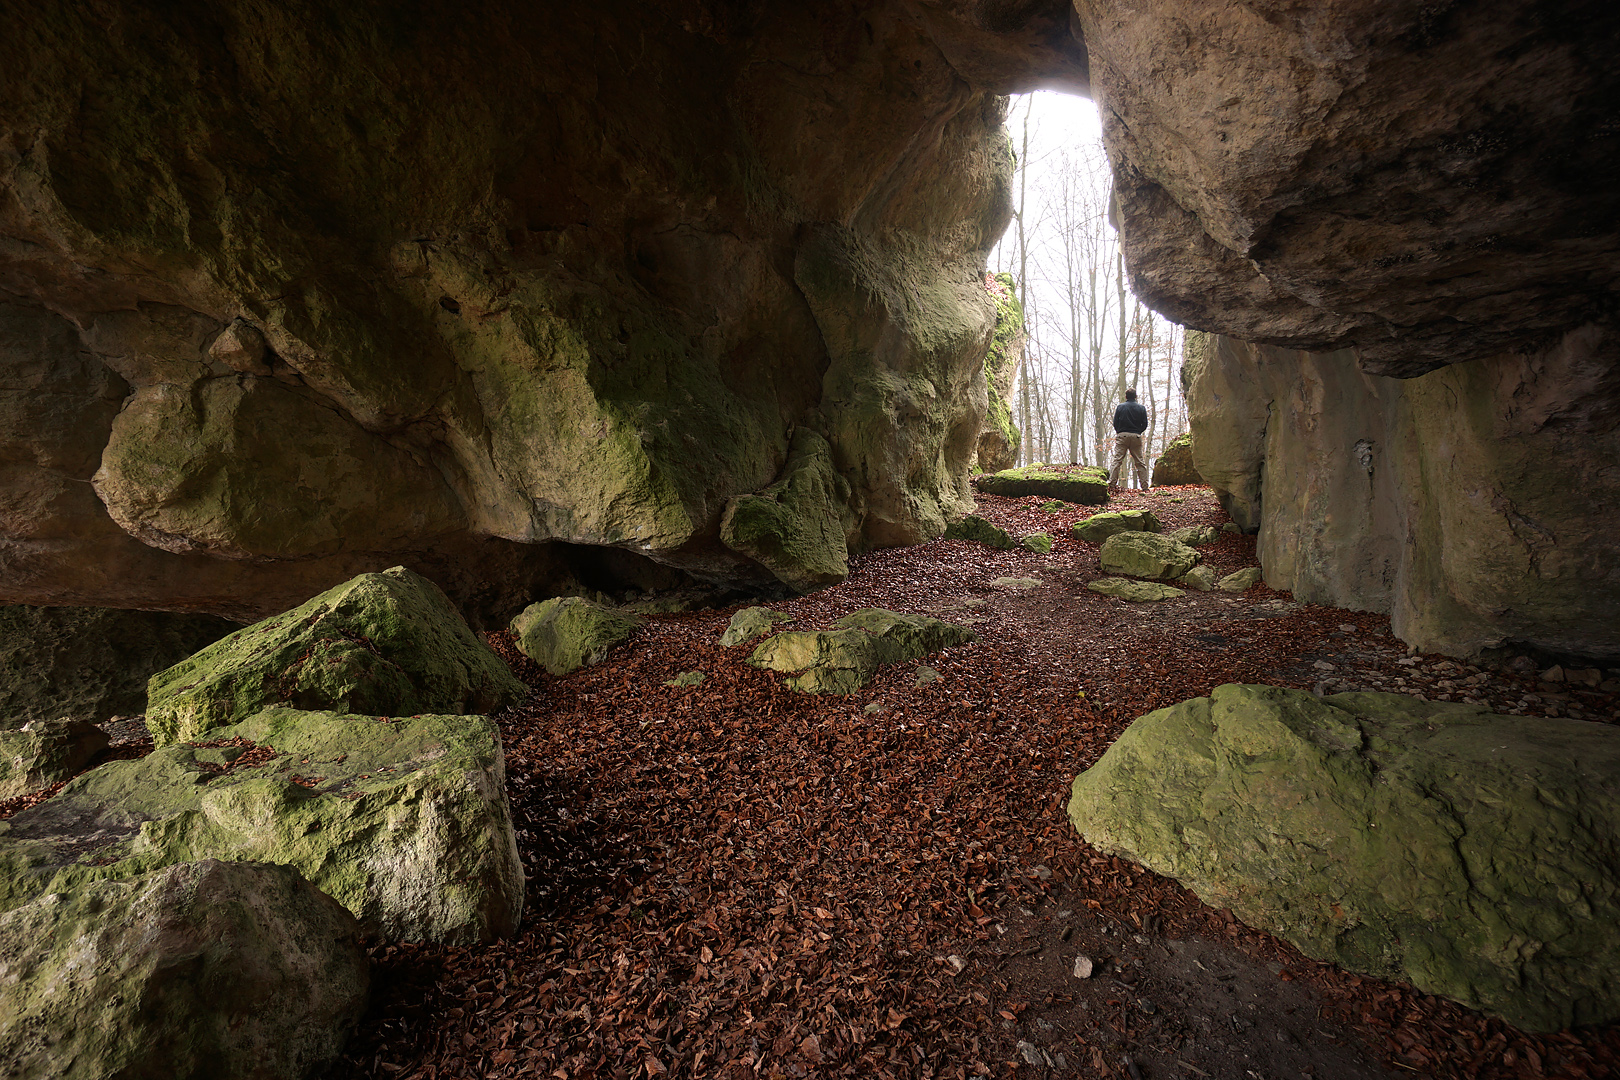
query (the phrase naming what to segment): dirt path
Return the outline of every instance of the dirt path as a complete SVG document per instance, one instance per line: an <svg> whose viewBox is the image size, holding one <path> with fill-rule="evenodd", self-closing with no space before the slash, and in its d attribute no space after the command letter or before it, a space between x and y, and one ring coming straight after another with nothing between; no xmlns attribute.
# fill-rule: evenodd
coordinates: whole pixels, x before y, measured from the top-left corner
<svg viewBox="0 0 1620 1080"><path fill-rule="evenodd" d="M536 693L502 720L519 841L530 875L530 907L519 939L476 948L393 947L377 953L374 1007L337 1077L863 1077L1088 1076L1252 1078L1604 1076L1620 1058L1620 1027L1533 1039L1450 1003L1325 967L1203 905L1173 882L1096 853L1076 837L1063 812L1069 784L1135 716L1236 680L1325 689L1384 688L1483 700L1504 711L1532 707L1614 714L1613 694L1522 703L1535 684L1407 653L1379 616L1303 606L1261 586L1240 597L1198 593L1162 605L1130 605L1083 589L1099 573L1095 548L1065 534L1088 509L1041 510L1042 500L982 498L981 513L1020 534L1040 527L1060 539L1049 556L952 541L864 556L843 586L773 606L815 629L861 606L933 614L973 625L982 640L882 674L869 689L840 699L800 696L714 643L734 609L655 618L605 664L558 680L523 666ZM1151 506L1168 527L1225 521L1205 488L1129 494L1115 506ZM1223 572L1253 563L1253 539L1228 535L1204 553ZM706 676L695 688L663 685L693 669Z"/></svg>

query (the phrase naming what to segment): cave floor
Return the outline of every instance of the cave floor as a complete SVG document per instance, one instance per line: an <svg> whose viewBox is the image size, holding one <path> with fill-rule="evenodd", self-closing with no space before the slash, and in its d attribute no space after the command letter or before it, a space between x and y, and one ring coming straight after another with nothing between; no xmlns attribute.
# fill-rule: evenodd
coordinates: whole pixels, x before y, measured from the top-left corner
<svg viewBox="0 0 1620 1080"><path fill-rule="evenodd" d="M840 587L774 605L811 630L867 605L970 622L983 638L926 659L937 680L912 663L885 669L868 689L846 697L801 696L715 642L735 608L655 617L601 665L552 679L491 636L535 692L500 719L530 901L520 937L484 947L379 947L372 1009L334 1077L892 1077L1057 1076L1280 1078L1607 1076L1620 1059L1620 1026L1533 1037L1450 1002L1323 965L1205 905L1174 882L1094 851L1075 835L1063 812L1069 785L1137 715L1237 680L1319 689L1387 689L1613 717L1614 694L1527 703L1525 679L1407 653L1380 616L1297 604L1261 585L1240 596L1195 593L1163 604L1133 605L1084 590L1099 575L1095 548L1066 535L1091 508L1040 509L1044 500L980 497L980 513L1017 534L1043 529L1059 539L1049 555L950 541L865 555ZM1168 528L1226 520L1207 488L1165 488L1122 494L1110 508L1151 507ZM1203 554L1222 573L1253 563L1253 538L1225 534ZM664 685L689 670L705 673L698 687Z"/></svg>

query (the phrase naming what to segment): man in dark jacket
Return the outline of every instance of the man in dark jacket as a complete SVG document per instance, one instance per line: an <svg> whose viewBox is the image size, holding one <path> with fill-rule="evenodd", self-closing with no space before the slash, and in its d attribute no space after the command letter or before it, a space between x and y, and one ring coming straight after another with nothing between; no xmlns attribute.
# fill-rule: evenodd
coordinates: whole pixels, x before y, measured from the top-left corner
<svg viewBox="0 0 1620 1080"><path fill-rule="evenodd" d="M1131 458L1138 487L1144 489L1149 486L1148 473L1143 451L1143 436L1148 426L1148 416L1146 408L1136 401L1136 391L1128 388L1125 392L1125 401L1118 405L1114 415L1115 445L1110 480L1111 486L1120 487L1124 464L1127 454Z"/></svg>

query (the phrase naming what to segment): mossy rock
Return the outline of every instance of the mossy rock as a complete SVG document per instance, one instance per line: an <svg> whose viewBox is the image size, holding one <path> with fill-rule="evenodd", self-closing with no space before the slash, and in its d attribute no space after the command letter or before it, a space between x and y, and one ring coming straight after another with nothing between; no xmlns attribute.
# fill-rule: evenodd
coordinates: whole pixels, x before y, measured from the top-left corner
<svg viewBox="0 0 1620 1080"><path fill-rule="evenodd" d="M1032 465L978 477L975 482L978 490L987 494L1009 497L1038 496L1085 505L1105 505L1109 500L1107 471L1099 467L1085 466L1072 471L1039 465Z"/></svg>
<svg viewBox="0 0 1620 1080"><path fill-rule="evenodd" d="M1086 588L1091 591L1133 602L1154 602L1177 598L1185 595L1183 590L1162 583L1115 577L1108 577L1088 582Z"/></svg>
<svg viewBox="0 0 1620 1080"><path fill-rule="evenodd" d="M1201 485L1205 483L1194 464L1192 446L1192 432L1183 433L1170 442L1153 463L1151 480L1152 486Z"/></svg>
<svg viewBox="0 0 1620 1080"><path fill-rule="evenodd" d="M1052 536L1043 532L1035 532L1024 536L1020 542L1024 548L1038 554L1047 554L1051 552L1055 542Z"/></svg>
<svg viewBox="0 0 1620 1080"><path fill-rule="evenodd" d="M59 781L72 777L109 745L109 738L103 730L87 721L63 718L58 720L35 720L14 731L0 730L0 800L42 790Z"/></svg>
<svg viewBox="0 0 1620 1080"><path fill-rule="evenodd" d="M1248 567L1232 573L1223 577L1216 583L1216 587L1222 591L1239 593L1245 592L1262 581L1263 575L1262 569L1258 567Z"/></svg>
<svg viewBox="0 0 1620 1080"><path fill-rule="evenodd" d="M1160 534L1132 531L1113 534L1103 544L1098 555L1102 570L1108 574L1150 579L1172 579L1180 577L1200 562L1200 556L1194 549Z"/></svg>
<svg viewBox="0 0 1620 1080"><path fill-rule="evenodd" d="M679 674L664 683L664 687L677 688L687 688L699 686L705 681L706 677L702 671L690 670Z"/></svg>
<svg viewBox="0 0 1620 1080"><path fill-rule="evenodd" d="M1179 527L1164 534L1172 539L1189 546L1199 546L1213 542L1220 537L1220 532L1216 527L1207 525Z"/></svg>
<svg viewBox="0 0 1620 1080"><path fill-rule="evenodd" d="M998 550L1010 550L1017 547L1019 542L1004 530L978 515L968 515L949 524L944 534L944 539L973 541L985 544Z"/></svg>
<svg viewBox="0 0 1620 1080"><path fill-rule="evenodd" d="M170 865L210 858L288 864L355 914L368 935L405 941L480 942L515 933L522 913L525 886L504 785L504 764L498 731L486 717L426 715L393 719L269 708L237 725L215 730L204 743L173 743L137 760L109 762L76 778L55 797L0 823L0 912L16 907L43 893L79 891L92 881L129 879Z"/></svg>
<svg viewBox="0 0 1620 1080"><path fill-rule="evenodd" d="M748 662L754 666L791 674L787 686L805 693L848 694L868 684L882 665L919 659L940 649L977 640L977 634L958 625L926 617L903 615L880 609L862 609L837 621L832 632L784 632L767 639L755 649Z"/></svg>
<svg viewBox="0 0 1620 1080"><path fill-rule="evenodd" d="M554 676L561 676L585 666L600 662L614 646L626 640L640 624L640 620L593 603L580 597L557 597L530 606L512 620L511 629L519 649Z"/></svg>
<svg viewBox="0 0 1620 1080"><path fill-rule="evenodd" d="M1094 514L1071 528L1071 535L1076 539L1091 543L1102 544L1111 536L1124 532L1145 532L1160 533L1162 526L1158 519L1149 510L1127 510Z"/></svg>
<svg viewBox="0 0 1620 1080"><path fill-rule="evenodd" d="M1189 589L1201 592L1208 592L1216 587L1216 572L1206 565L1200 565L1193 568L1177 579L1177 583Z"/></svg>
<svg viewBox="0 0 1620 1080"><path fill-rule="evenodd" d="M359 575L282 614L242 628L149 680L147 723L158 746L203 737L212 730L238 722L271 705L378 715L493 712L521 699L528 689L469 627L438 586L401 566L381 572Z"/></svg>
<svg viewBox="0 0 1620 1080"><path fill-rule="evenodd" d="M19 1080L82 1077L223 1077L301 1078L321 1073L338 1055L366 1007L369 990L368 962L353 917L289 866L207 861L170 866L126 881L98 881L74 890L43 895L0 916L0 1072Z"/></svg>
<svg viewBox="0 0 1620 1080"><path fill-rule="evenodd" d="M718 640L719 646L728 648L743 644L756 638L773 632L777 625L794 622L793 618L761 606L743 608L734 614L726 630Z"/></svg>
<svg viewBox="0 0 1620 1080"><path fill-rule="evenodd" d="M720 538L726 546L760 563L782 582L802 594L840 582L848 576L847 526L851 515L849 486L834 466L828 441L806 427L794 432L789 457L780 479L758 494L742 496L729 502L721 520Z"/></svg>
<svg viewBox="0 0 1620 1080"><path fill-rule="evenodd" d="M1247 923L1285 938L1309 956L1485 1009L1528 1031L1547 1031L1620 1019L1620 785L1620 727L1569 720L1492 715L1483 708L1389 694L1340 694L1319 699L1301 690L1225 684L1206 696L1148 714L1131 724L1097 764L1075 780L1068 810L1075 827L1092 845L1179 880L1212 906L1229 908Z"/></svg>

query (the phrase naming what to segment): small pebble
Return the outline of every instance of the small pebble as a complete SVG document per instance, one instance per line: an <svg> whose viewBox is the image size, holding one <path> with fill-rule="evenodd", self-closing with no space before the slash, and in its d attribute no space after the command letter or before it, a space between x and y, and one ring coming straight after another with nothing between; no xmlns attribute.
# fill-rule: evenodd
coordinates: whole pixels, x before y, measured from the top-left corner
<svg viewBox="0 0 1620 1080"><path fill-rule="evenodd" d="M1089 979L1094 971L1094 964L1090 957L1083 954L1076 956L1073 966L1073 977L1080 979Z"/></svg>

